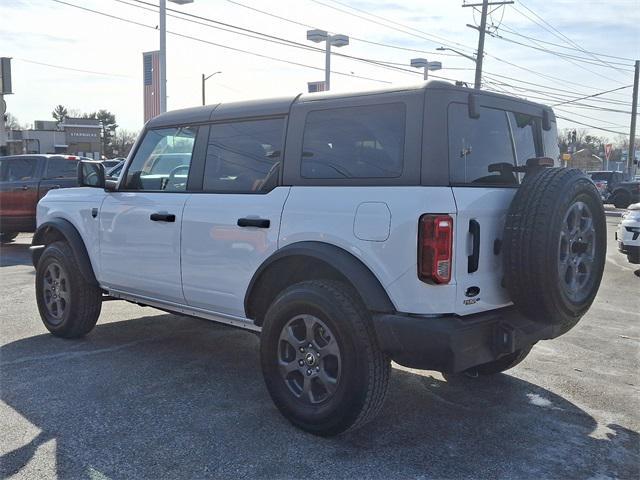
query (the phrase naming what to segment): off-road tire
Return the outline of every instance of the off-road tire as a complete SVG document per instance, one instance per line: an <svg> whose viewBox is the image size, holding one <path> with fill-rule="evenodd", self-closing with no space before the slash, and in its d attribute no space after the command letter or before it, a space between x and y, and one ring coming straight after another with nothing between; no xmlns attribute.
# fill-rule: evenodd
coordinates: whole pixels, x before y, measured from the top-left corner
<svg viewBox="0 0 640 480"><path fill-rule="evenodd" d="M18 236L18 232L7 232L3 233L0 233L0 243L10 243Z"/></svg>
<svg viewBox="0 0 640 480"><path fill-rule="evenodd" d="M360 427L376 416L383 404L387 389L390 372L390 360L380 349L369 318L369 313L349 286L341 282L317 280L301 282L291 286L278 295L267 311L262 328L261 341L261 361L263 374L267 388L277 408L294 425L310 433L322 436L332 436ZM335 392L331 397L319 404L313 404L295 396L289 389L278 367L280 336L289 321L299 315L309 315L321 320L333 333L338 344L341 357L341 373Z"/></svg>
<svg viewBox="0 0 640 480"><path fill-rule="evenodd" d="M47 246L39 259L36 271L36 299L41 318L46 328L55 336L66 338L76 338L84 336L93 329L100 314L102 302L102 293L99 287L86 282L80 270L73 252L67 242L59 241ZM56 265L61 267L66 280L64 287L68 297L59 319L55 317L47 306L46 289L45 284L48 268Z"/></svg>
<svg viewBox="0 0 640 480"><path fill-rule="evenodd" d="M631 203L631 196L628 192L623 190L618 190L620 191L615 192L611 199L611 203L613 203L615 207L620 209L627 208Z"/></svg>
<svg viewBox="0 0 640 480"><path fill-rule="evenodd" d="M606 254L606 222L601 198L595 186L579 169L549 168L535 173L526 175L510 206L505 224L504 243L504 283L513 302L523 314L534 321L561 326L565 330L572 327L586 313L596 296L602 276ZM579 228L569 235L570 214L576 211L590 215L592 228L582 239L583 221L580 215ZM571 270L580 280L573 289ZM581 252L582 244L588 250L593 256ZM567 257L577 263L567 264ZM590 223L584 220L584 231ZM570 252L563 257L563 251Z"/></svg>

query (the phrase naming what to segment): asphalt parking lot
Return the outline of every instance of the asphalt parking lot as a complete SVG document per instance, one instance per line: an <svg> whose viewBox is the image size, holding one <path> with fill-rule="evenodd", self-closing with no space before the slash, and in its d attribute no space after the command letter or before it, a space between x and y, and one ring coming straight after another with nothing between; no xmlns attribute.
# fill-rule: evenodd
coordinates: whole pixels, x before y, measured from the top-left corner
<svg viewBox="0 0 640 480"><path fill-rule="evenodd" d="M320 439L292 428L271 403L260 374L257 337L253 334L122 302L106 302L96 329L83 340L61 340L47 334L38 317L33 291L34 271L28 253L29 235L0 249L0 278L3 292L0 302L0 476L15 478L238 478L507 478L636 479L640 477L640 278L616 249L613 234L618 217L608 216L609 241L605 274L596 303L577 327L557 340L539 343L527 360L508 373L490 379L447 382L439 373L408 370L395 365L386 404L378 420L358 431L335 439Z"/></svg>

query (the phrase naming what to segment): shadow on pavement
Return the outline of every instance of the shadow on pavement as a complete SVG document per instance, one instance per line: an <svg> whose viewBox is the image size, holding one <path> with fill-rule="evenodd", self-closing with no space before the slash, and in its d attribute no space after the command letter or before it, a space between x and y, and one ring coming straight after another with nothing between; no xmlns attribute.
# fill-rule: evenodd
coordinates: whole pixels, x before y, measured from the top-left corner
<svg viewBox="0 0 640 480"><path fill-rule="evenodd" d="M638 434L615 424L598 426L592 416L556 394L506 374L482 381L446 382L438 375L418 374L394 368L387 402L379 418L360 430L337 438L325 439L306 434L290 426L273 406L262 381L258 352L259 338L249 333L171 314L100 325L84 340L69 341L42 335L17 341L0 348L2 400L41 431L34 439L0 458L0 474L3 478L20 472L42 444L54 438L56 445L55 469L59 477L160 478L244 477L259 478L392 478L396 477L449 478L638 478Z"/></svg>
<svg viewBox="0 0 640 480"><path fill-rule="evenodd" d="M32 265L31 254L29 248L31 244L19 243L8 243L6 244L0 244L0 267L20 265Z"/></svg>

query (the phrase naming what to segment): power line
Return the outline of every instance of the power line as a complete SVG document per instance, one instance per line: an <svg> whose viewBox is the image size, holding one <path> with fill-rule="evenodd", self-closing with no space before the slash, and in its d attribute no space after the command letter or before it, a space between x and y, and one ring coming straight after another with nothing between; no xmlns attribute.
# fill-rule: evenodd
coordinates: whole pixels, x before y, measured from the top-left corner
<svg viewBox="0 0 640 480"><path fill-rule="evenodd" d="M23 58L13 57L14 60L17 60L22 62L34 64L47 67L65 70L82 73L92 74L97 75L111 77L133 79L134 77L126 75L120 74L109 73L87 70L64 66L51 64L38 61L25 59Z"/></svg>
<svg viewBox="0 0 640 480"><path fill-rule="evenodd" d="M566 101L553 105L553 107L562 105L577 102L575 101L591 98L620 90L632 87L634 85L629 85L625 86L594 94L578 98L579 99L570 100Z"/></svg>
<svg viewBox="0 0 640 480"><path fill-rule="evenodd" d="M581 51L577 49L556 43L547 41L527 35L519 33L517 31L503 23L499 29L505 31L510 34L532 41L536 43L549 45L573 51ZM597 65L601 65L601 64L585 57L579 56L572 54L559 52L552 50L550 50L556 53L564 55L576 59L590 62L592 64ZM619 60L623 60L634 61L631 59L599 53L597 55L613 58ZM616 65L631 67L632 65L628 63L610 61L610 63Z"/></svg>
<svg viewBox="0 0 640 480"><path fill-rule="evenodd" d="M592 125L575 120L567 117L556 115L557 118L561 119L584 126L598 130L605 131L611 133L613 133L625 136L627 134L622 132Z"/></svg>
<svg viewBox="0 0 640 480"><path fill-rule="evenodd" d="M335 0L329 0L335 3L350 8L357 11L363 12L373 17L381 19L389 23L402 26L403 28L394 27L394 26L357 14L323 2L319 0L308 0L312 2L340 12L349 15L356 17L369 22L419 38L433 43L441 45L442 43L455 45L470 52L474 51L472 47L452 41L437 35L427 33L409 26L407 26L395 21L384 19L384 18L345 4L339 2ZM407 30L412 30L412 32Z"/></svg>
<svg viewBox="0 0 640 480"><path fill-rule="evenodd" d="M451 54L434 51L430 51L400 46L361 38L349 34L350 41L355 41L397 50L423 54L456 57L456 54ZM224 0L227 2L240 7L292 24L303 27L307 29L313 29L318 27L308 24L307 24L263 10L232 0Z"/></svg>
<svg viewBox="0 0 640 480"><path fill-rule="evenodd" d="M486 32L494 38L505 41L509 43L515 44L556 56L582 69L595 75L610 81L619 82L619 80L612 78L592 70L577 62L569 55L538 46L528 44L514 40L492 32ZM581 62L596 66L603 68L614 68L579 57L574 57L579 59ZM631 72L631 69L621 69L616 67L615 70L622 72L623 71ZM536 40L530 40L534 42Z"/></svg>
<svg viewBox="0 0 640 480"><path fill-rule="evenodd" d="M178 15L166 14L170 17L208 27L221 30L259 40L266 41L290 47L293 47L324 54L324 49L308 45L281 37L275 36L268 34L226 23L217 21L210 18L186 13L169 8L168 11L210 22L216 25L195 20L191 18L184 18ZM351 60L365 63L389 70L414 75L420 75L420 72L406 68L400 68L395 65L406 66L405 62L403 64L371 59L345 54L338 52L331 52L335 56L346 58ZM148 5L155 8L150 8L140 5L130 3L124 0L113 0L120 3L148 11L157 12L158 7L154 4L141 0L130 0L144 5ZM233 29L217 26L217 25L223 25Z"/></svg>
<svg viewBox="0 0 640 480"><path fill-rule="evenodd" d="M261 54L213 42L196 37L175 32L167 31L167 33L180 37L208 44L233 51L292 65L317 70L324 71L324 68L318 67L297 62ZM113 15L66 2L62 0L51 0L51 1L69 6L117 20L155 30L155 27L132 20ZM332 73L339 75L383 83L389 84L392 82L343 72L332 70Z"/></svg>
<svg viewBox="0 0 640 480"><path fill-rule="evenodd" d="M568 42L579 50L606 65L608 65L613 68L617 68L609 64L592 53L587 51L564 34L535 12L520 0L520 5L540 20L544 25L540 25L537 21L531 19L528 15L524 14L516 8L512 6L517 12L531 20L549 32L556 37ZM546 28L545 25L550 28Z"/></svg>

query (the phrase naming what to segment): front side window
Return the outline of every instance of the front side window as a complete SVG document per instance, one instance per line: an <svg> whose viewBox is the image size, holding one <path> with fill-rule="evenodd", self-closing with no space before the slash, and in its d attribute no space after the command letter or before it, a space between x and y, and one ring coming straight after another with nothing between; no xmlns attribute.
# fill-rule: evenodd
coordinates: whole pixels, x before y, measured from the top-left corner
<svg viewBox="0 0 640 480"><path fill-rule="evenodd" d="M129 190L141 190L175 192L186 191L187 180L198 127L176 127L154 130L148 130L127 171L124 189Z"/></svg>
<svg viewBox="0 0 640 480"><path fill-rule="evenodd" d="M11 158L7 159L3 159L1 168L2 174L2 180L7 181L23 181L32 180L35 175L37 164L37 160L33 158Z"/></svg>
<svg viewBox="0 0 640 480"><path fill-rule="evenodd" d="M451 183L456 184L468 184L509 185L518 184L517 178L510 167L515 165L514 154L506 111L481 107L479 118L469 118L467 104L453 103L448 108L449 154Z"/></svg>
<svg viewBox="0 0 640 480"><path fill-rule="evenodd" d="M77 160L73 160L60 157L58 158L53 157L48 159L47 164L46 178L73 178L77 176L77 167L78 163Z"/></svg>
<svg viewBox="0 0 640 480"><path fill-rule="evenodd" d="M203 188L208 192L265 193L277 186L280 166L282 159L282 142L284 130L284 118L252 120L211 125L207 150Z"/></svg>
<svg viewBox="0 0 640 480"><path fill-rule="evenodd" d="M313 111L306 116L301 163L301 176L305 178L325 179L358 178L395 178L401 176L403 167L406 109L403 103L350 107Z"/></svg>

